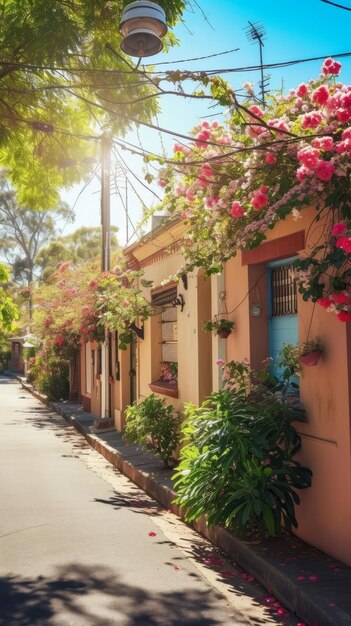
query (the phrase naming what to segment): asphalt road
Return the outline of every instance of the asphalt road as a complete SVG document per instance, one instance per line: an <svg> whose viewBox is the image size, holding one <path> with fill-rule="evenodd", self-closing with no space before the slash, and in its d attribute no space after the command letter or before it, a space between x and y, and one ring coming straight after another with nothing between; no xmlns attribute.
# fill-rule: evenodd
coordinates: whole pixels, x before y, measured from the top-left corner
<svg viewBox="0 0 351 626"><path fill-rule="evenodd" d="M269 624L296 625L298 620L267 605L267 593L254 582L250 583L234 565L230 563L210 545L174 516L161 508L88 446L84 438L63 420L22 389L16 381L0 376L0 626L182 626L206 626L250 624L257 626Z"/></svg>

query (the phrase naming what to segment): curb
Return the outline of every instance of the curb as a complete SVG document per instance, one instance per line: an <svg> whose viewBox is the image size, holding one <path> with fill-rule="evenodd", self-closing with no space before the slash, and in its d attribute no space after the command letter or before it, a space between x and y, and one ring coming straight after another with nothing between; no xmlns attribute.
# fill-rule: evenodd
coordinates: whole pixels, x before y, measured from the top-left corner
<svg viewBox="0 0 351 626"><path fill-rule="evenodd" d="M195 530L219 548L231 559L248 572L271 594L291 612L313 626L351 626L351 615L334 605L332 609L325 606L325 594L316 592L311 586L298 584L272 563L258 553L260 548L260 543L253 545L239 540L227 530L219 526L207 528L204 517L190 524ZM85 437L86 441L111 464L151 497L184 521L185 513L179 506L173 503L176 493L145 470L136 467L126 459L115 449L95 435L90 433L71 413L55 403L48 402L47 398L34 390L31 386L19 379L22 387L61 416ZM294 536L292 542L306 548L306 544Z"/></svg>

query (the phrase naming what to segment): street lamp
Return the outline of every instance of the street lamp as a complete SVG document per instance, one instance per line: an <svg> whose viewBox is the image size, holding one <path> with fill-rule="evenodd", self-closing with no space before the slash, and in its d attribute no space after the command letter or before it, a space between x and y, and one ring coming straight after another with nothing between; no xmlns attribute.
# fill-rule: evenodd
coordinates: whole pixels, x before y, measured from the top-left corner
<svg viewBox="0 0 351 626"><path fill-rule="evenodd" d="M165 15L163 9L153 2L142 0L133 2L126 7L123 12L119 29L123 38L121 44L122 51L131 56L135 56L140 58L154 55L161 51L163 47L162 38L167 32L167 27Z"/></svg>
<svg viewBox="0 0 351 626"><path fill-rule="evenodd" d="M167 32L166 18L163 9L153 2L143 0L130 3L124 8L119 29L122 36L120 47L125 54L141 58L151 56L161 51L163 47L162 38ZM110 138L103 136L101 140L102 156L102 167L101 176L102 180L101 197L102 249L101 267L103 271L110 271L110 160L111 142ZM102 382L103 380L101 411L102 417L110 417L109 369L110 365L110 356L109 335L106 328L102 354Z"/></svg>

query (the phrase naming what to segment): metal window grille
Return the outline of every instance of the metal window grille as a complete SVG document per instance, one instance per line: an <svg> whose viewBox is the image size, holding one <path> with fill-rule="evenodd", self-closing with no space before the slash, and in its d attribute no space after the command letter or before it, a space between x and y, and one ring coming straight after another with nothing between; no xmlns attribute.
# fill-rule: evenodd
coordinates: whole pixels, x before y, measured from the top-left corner
<svg viewBox="0 0 351 626"><path fill-rule="evenodd" d="M161 338L162 344L162 360L165 362L178 362L177 347L177 310L176 308L168 308L162 312L161 316L162 332Z"/></svg>
<svg viewBox="0 0 351 626"><path fill-rule="evenodd" d="M293 276L292 265L286 265L272 269L271 274L272 311L272 317L278 317L292 315L297 315L297 288L296 281Z"/></svg>

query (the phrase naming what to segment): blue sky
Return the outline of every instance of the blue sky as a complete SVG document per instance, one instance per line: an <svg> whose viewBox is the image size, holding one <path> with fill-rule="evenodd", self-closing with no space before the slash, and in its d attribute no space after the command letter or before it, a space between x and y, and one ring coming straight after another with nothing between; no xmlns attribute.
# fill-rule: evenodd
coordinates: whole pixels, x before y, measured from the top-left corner
<svg viewBox="0 0 351 626"><path fill-rule="evenodd" d="M237 52L198 61L177 64L156 66L159 70L174 69L209 70L227 68L235 68L259 64L259 47L247 41L245 30L249 22L263 22L266 34L263 52L263 63L272 63L347 52L351 52L351 12L333 7L319 0L296 0L292 2L252 0L248 2L241 0L198 0L202 11L195 6L184 13L184 24L179 24L174 31L179 40L179 46L164 54L160 54L152 58L153 63L170 62L213 54L239 48ZM187 134L201 117L214 114L216 110L208 109L208 103L202 104L186 101L180 98L170 96L160 100L162 111L158 118L159 124L171 130ZM272 91L282 87L287 90L306 80L319 74L321 62L315 61L286 68L270 70L270 87ZM76 205L76 223L64 232L69 232L82 225L99 225L99 183L97 180L82 193ZM161 140L159 133L141 129L139 136L131 135L129 141L140 142L145 149L160 152ZM125 243L125 224L124 211L119 199L113 194L111 200L111 222L120 227L121 243ZM259 76L258 72L226 73L226 78L236 90L246 81L257 83ZM138 222L142 213L141 202L129 187L129 214L134 225ZM351 83L351 57L342 61L341 81ZM128 158L129 165L139 178L143 178L143 165L140 159ZM139 195L148 206L154 203L153 195L148 193L133 179ZM72 205L83 185L82 183L63 196ZM175 139L172 135L162 135L163 145L170 151ZM343 4L351 9L351 0L344 0Z"/></svg>

